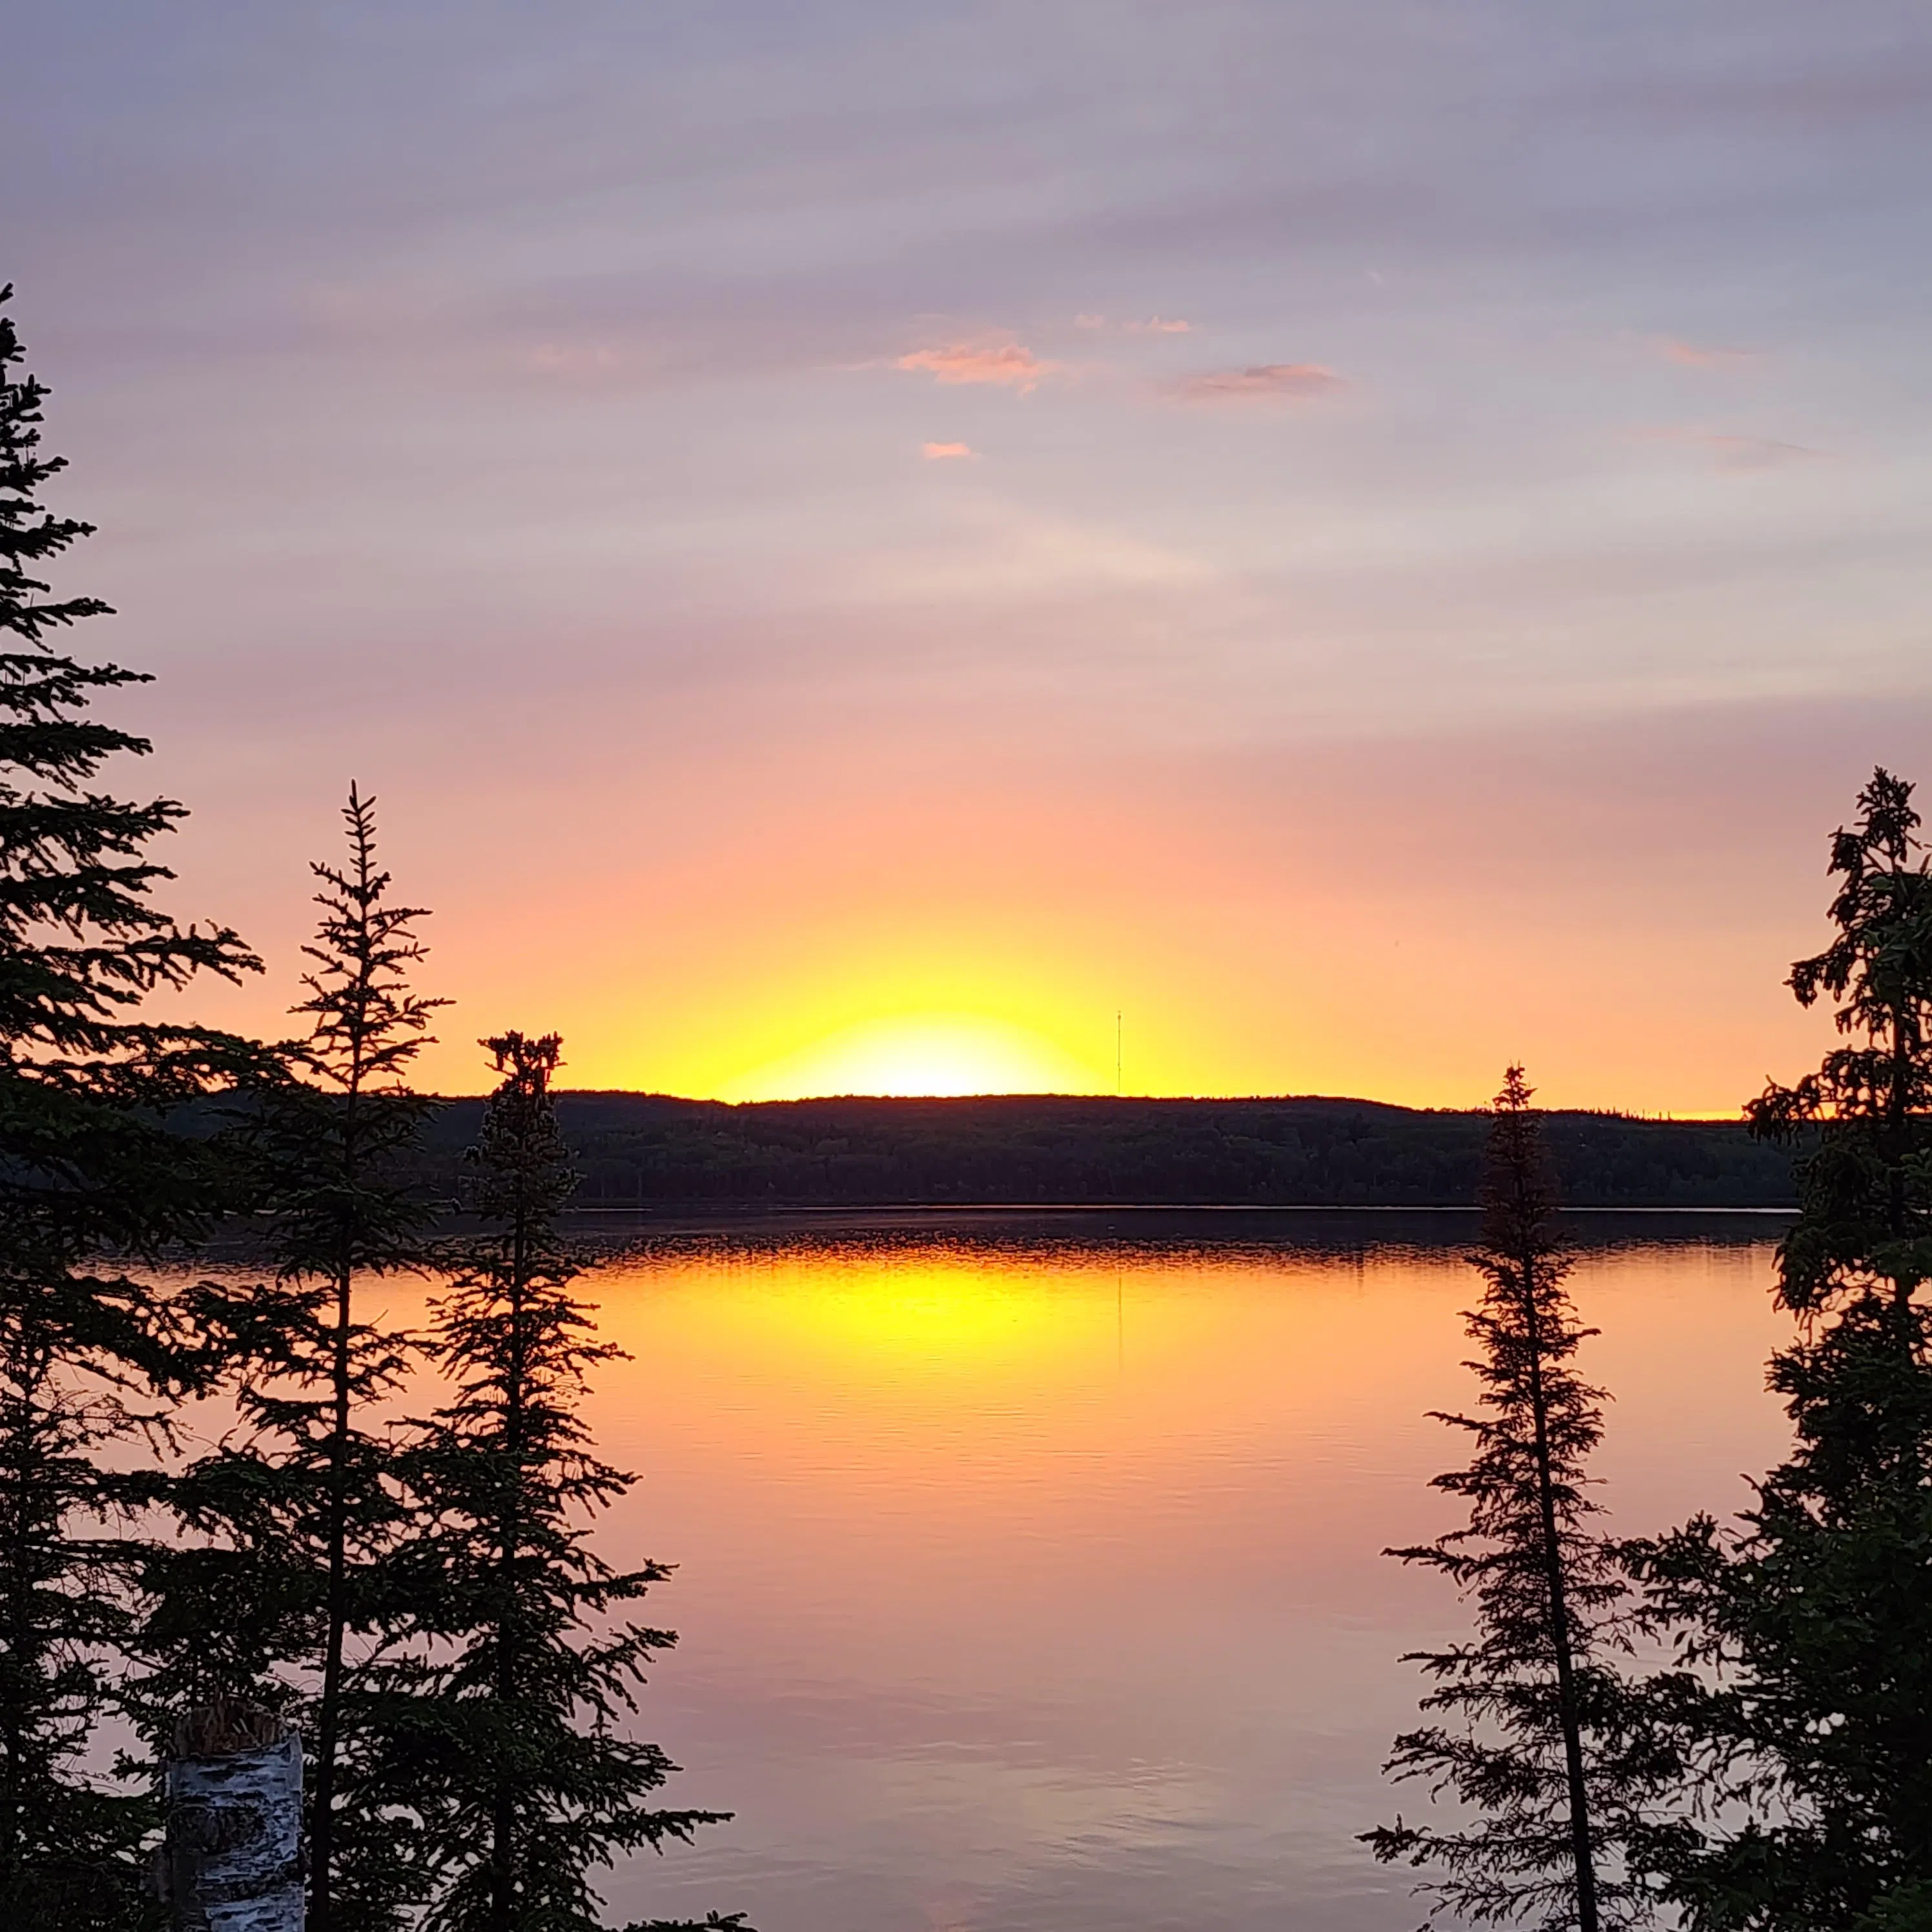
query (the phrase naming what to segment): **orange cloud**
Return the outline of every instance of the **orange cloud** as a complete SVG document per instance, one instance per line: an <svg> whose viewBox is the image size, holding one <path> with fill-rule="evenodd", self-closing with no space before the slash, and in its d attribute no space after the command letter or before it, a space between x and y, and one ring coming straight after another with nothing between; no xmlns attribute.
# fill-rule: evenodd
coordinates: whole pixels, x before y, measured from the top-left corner
<svg viewBox="0 0 1932 1932"><path fill-rule="evenodd" d="M973 458L977 454L968 444L958 442L927 442L922 445L921 454L925 460L934 461Z"/></svg>
<svg viewBox="0 0 1932 1932"><path fill-rule="evenodd" d="M1308 398L1344 387L1346 380L1327 367L1310 364L1277 364L1206 372L1184 379L1172 386L1174 392L1186 400L1211 400Z"/></svg>
<svg viewBox="0 0 1932 1932"><path fill-rule="evenodd" d="M982 384L1012 387L1026 393L1059 365L1039 358L1018 342L1010 339L962 343L913 351L897 358L893 366L904 371L928 373L944 385Z"/></svg>
<svg viewBox="0 0 1932 1932"><path fill-rule="evenodd" d="M1654 345L1658 353L1667 359L1686 366L1703 368L1735 367L1738 363L1754 358L1760 352L1738 347L1698 346L1673 338L1658 338Z"/></svg>

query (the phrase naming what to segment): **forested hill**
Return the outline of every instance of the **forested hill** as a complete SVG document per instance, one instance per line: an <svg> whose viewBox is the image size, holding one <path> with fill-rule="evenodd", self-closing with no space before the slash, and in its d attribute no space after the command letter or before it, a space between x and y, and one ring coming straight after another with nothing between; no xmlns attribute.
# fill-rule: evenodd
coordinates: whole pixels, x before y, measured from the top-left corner
<svg viewBox="0 0 1932 1932"><path fill-rule="evenodd" d="M734 1105L614 1091L560 1094L558 1113L584 1178L580 1200L586 1206L710 1208L973 1204L1457 1206L1473 1201L1489 1117L1480 1112L1419 1111L1372 1102L1317 1097L1204 1100L1033 1096L927 1100L854 1098ZM1545 1118L1567 1202L1577 1207L1756 1207L1786 1205L1793 1199L1790 1156L1751 1140L1739 1124L1643 1120L1606 1114L1556 1112ZM482 1102L452 1101L432 1127L436 1179L454 1178L461 1150L475 1136Z"/></svg>

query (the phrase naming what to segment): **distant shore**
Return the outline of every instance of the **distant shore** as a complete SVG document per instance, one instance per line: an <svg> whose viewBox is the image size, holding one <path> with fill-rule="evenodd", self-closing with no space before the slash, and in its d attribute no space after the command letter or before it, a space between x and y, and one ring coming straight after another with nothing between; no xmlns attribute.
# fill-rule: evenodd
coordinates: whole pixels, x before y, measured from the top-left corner
<svg viewBox="0 0 1932 1932"><path fill-rule="evenodd" d="M1201 1100L1025 1095L944 1099L848 1098L736 1104L620 1092L559 1094L558 1118L581 1176L580 1210L721 1215L859 1209L1040 1213L1111 1208L1145 1211L1368 1208L1450 1211L1474 1202L1487 1114L1324 1096ZM1545 1123L1566 1204L1579 1210L1775 1210L1796 1204L1791 1152L1751 1139L1741 1121L1645 1120L1605 1113L1552 1112ZM480 1119L480 1100L452 1099L430 1128L425 1180L454 1188Z"/></svg>

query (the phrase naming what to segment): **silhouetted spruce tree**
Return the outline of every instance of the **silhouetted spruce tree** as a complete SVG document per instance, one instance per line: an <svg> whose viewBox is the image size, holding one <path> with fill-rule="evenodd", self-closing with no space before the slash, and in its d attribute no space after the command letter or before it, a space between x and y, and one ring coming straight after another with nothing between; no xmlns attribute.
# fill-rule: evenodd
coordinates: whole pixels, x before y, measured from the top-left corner
<svg viewBox="0 0 1932 1932"><path fill-rule="evenodd" d="M1658 1621L1676 1631L1689 1671L1665 1688L1705 1777L1702 1815L1658 1840L1654 1862L1690 1928L1841 1929L1932 1924L1932 1363L1923 1290L1932 1268L1932 883L1910 785L1880 770L1860 795L1858 821L1832 841L1832 944L1793 968L1789 982L1802 1004L1831 1000L1845 1041L1793 1088L1772 1084L1748 1111L1760 1135L1815 1143L1799 1166L1801 1211L1779 1250L1779 1298L1804 1323L1802 1340L1773 1358L1769 1384L1785 1398L1797 1436L1795 1453L1758 1486L1754 1506L1729 1530L1705 1516L1636 1553Z"/></svg>
<svg viewBox="0 0 1932 1932"><path fill-rule="evenodd" d="M391 878L376 865L374 803L352 787L344 813L350 850L346 866L314 865L322 916L304 980L308 1037L284 1046L284 1077L262 1088L250 1112L254 1147L274 1211L271 1233L278 1281L250 1292L202 1296L202 1318L244 1364L236 1436L184 1472L170 1498L187 1534L150 1554L144 1651L155 1663L142 1693L154 1730L183 1705L222 1696L261 1703L299 1720L308 1749L308 1922L314 1932L374 1932L404 1924L426 1885L417 1808L394 1781L394 1724L406 1711L415 1676L410 1610L393 1594L390 1576L405 1515L396 1483L396 1444L380 1406L398 1394L418 1354L416 1341L360 1312L358 1286L427 1260L434 1206L416 1184L412 1166L433 1100L410 1090L406 1077L438 1005L410 990L409 973L424 955L413 930L423 911L390 902Z"/></svg>
<svg viewBox="0 0 1932 1932"><path fill-rule="evenodd" d="M554 1224L576 1184L557 1126L551 1088L560 1042L512 1033L485 1042L502 1081L489 1100L473 1160L476 1210L489 1226L438 1305L437 1354L454 1390L422 1430L410 1466L415 1499L430 1527L413 1550L412 1599L449 1654L435 1673L420 1731L437 1742L417 1771L434 1827L438 1890L425 1923L435 1932L563 1932L601 1924L589 1874L620 1853L682 1838L728 1814L658 1808L650 1802L674 1768L658 1747L618 1734L650 1658L675 1640L671 1633L610 1618L669 1573L655 1562L614 1570L590 1546L590 1522L633 1480L597 1458L576 1408L587 1371L622 1352L596 1340L591 1311L570 1292L580 1268L560 1243ZM741 1919L711 1917L707 1926L738 1927Z"/></svg>
<svg viewBox="0 0 1932 1932"><path fill-rule="evenodd" d="M1570 1264L1558 1234L1554 1184L1521 1068L1511 1067L1495 1106L1484 1192L1480 1246L1472 1258L1488 1286L1467 1327L1481 1353L1469 1366L1482 1383L1481 1415L1438 1415L1475 1438L1472 1463L1434 1479L1433 1486L1468 1501L1468 1522L1429 1544L1389 1552L1444 1573L1477 1606L1476 1641L1412 1657L1436 1683L1421 1706L1449 1720L1398 1737L1388 1769L1396 1778L1423 1780L1478 1814L1458 1829L1397 1823L1364 1834L1382 1861L1402 1861L1431 1874L1417 1888L1433 1900L1429 1917L1589 1931L1644 1922L1649 1904L1627 1863L1627 1846L1672 1766L1654 1748L1610 1655L1619 1645L1628 1584L1610 1540L1592 1528L1587 1462L1600 1438L1602 1393L1579 1378L1573 1360L1586 1337L1563 1286Z"/></svg>
<svg viewBox="0 0 1932 1932"><path fill-rule="evenodd" d="M10 373L22 353L11 319L0 313L0 1923L13 1932L128 1925L140 1922L135 1850L151 1815L144 1801L84 1772L81 1756L111 1698L112 1655L127 1632L120 1550L107 1525L130 1498L128 1480L103 1466L104 1451L164 1420L151 1403L197 1372L168 1307L105 1257L150 1256L200 1234L228 1202L233 1172L218 1141L168 1131L172 1110L254 1070L254 1051L234 1037L138 1018L143 1000L206 970L230 980L260 966L231 931L179 927L151 903L152 889L172 876L146 853L184 814L172 801L128 803L92 789L96 772L113 754L146 753L147 742L83 716L95 694L145 680L112 665L88 665L52 651L49 634L108 609L95 598L52 599L36 572L92 526L48 513L38 494L63 464L38 453L44 387Z"/></svg>

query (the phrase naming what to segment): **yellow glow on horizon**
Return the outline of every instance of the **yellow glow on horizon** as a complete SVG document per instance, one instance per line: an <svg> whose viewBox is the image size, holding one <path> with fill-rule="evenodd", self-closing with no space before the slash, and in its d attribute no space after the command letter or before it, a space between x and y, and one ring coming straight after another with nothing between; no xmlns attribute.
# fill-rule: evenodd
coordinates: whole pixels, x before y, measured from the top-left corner
<svg viewBox="0 0 1932 1932"><path fill-rule="evenodd" d="M930 1012L883 1016L837 1028L724 1082L719 1096L729 1100L784 1100L852 1094L930 1097L995 1094L1094 1091L1100 1084L1093 1068L1042 1034L1008 1021L972 1012Z"/></svg>

